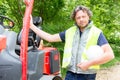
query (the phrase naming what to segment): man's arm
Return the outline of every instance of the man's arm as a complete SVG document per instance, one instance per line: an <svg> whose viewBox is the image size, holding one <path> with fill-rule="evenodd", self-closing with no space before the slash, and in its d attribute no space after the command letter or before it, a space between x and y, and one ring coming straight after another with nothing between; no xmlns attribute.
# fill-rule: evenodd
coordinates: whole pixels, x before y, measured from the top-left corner
<svg viewBox="0 0 120 80"><path fill-rule="evenodd" d="M93 60L81 63L80 62L77 66L83 70L87 70L90 66L94 65L98 65L103 64L108 62L114 58L114 54L112 50L112 49L109 44L105 44L101 46L102 50L103 48L104 54L98 58L94 59Z"/></svg>
<svg viewBox="0 0 120 80"><path fill-rule="evenodd" d="M41 30L35 26L32 22L31 20L30 27L37 35L38 35L43 39L49 42L60 42L61 40L59 34L53 34L53 35Z"/></svg>
<svg viewBox="0 0 120 80"><path fill-rule="evenodd" d="M114 54L112 50L112 49L109 44L105 44L100 47L103 49L104 53L102 56L94 60L90 61L90 65L103 64L108 62L114 58Z"/></svg>

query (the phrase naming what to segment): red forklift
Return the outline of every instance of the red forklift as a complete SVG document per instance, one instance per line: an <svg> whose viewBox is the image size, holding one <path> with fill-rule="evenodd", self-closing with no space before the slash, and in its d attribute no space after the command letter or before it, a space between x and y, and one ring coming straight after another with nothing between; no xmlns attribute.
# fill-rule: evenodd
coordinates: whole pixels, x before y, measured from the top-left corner
<svg viewBox="0 0 120 80"><path fill-rule="evenodd" d="M0 80L62 80L61 76L60 67L60 54L57 48L49 47L45 47L42 49L38 49L41 39L30 29L29 28L30 15L32 10L32 6L33 2L29 2L30 0L25 0L26 7L26 11L24 17L23 23L23 27L19 34L11 30L14 26L15 25L13 20L5 16L1 15L0 16ZM41 24L42 20L40 17L33 17L33 23L38 27L40 27L40 22ZM32 1L34 0L31 0Z"/></svg>

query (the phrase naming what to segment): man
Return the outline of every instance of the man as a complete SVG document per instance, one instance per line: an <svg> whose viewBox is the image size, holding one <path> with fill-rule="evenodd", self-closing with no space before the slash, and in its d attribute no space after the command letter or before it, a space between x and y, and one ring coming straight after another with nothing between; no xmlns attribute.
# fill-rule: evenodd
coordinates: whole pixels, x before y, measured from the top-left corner
<svg viewBox="0 0 120 80"><path fill-rule="evenodd" d="M52 35L43 31L39 29L31 23L30 26L31 29L38 35L43 39L49 42L65 42L64 52L63 61L62 67L68 69L65 79L66 80L95 80L96 76L96 73L99 68L99 65L102 64L103 64L113 59L114 58L114 54L108 42L104 36L101 30L94 26L92 21L90 19L92 15L92 13L87 7L83 6L77 6L74 10L71 17L75 21L75 25L72 27L63 32L57 33L59 34L54 34ZM86 50L93 45L99 45L101 47L104 52L105 53L101 56L97 58L91 60L87 60L85 53ZM81 61L84 60L85 60L86 58L86 61Z"/></svg>

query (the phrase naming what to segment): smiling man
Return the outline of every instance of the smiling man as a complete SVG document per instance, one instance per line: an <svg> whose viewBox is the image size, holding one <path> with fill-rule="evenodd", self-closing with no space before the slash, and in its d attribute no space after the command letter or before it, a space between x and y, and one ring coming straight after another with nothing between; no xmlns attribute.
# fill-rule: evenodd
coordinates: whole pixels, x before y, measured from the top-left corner
<svg viewBox="0 0 120 80"><path fill-rule="evenodd" d="M99 66L102 64L106 63L114 58L114 54L111 47L110 46L108 42L100 29L94 26L92 19L91 21L92 13L87 7L83 6L79 5L81 6L78 6L74 9L72 14L71 17L74 20L75 24L75 25L64 31L53 35L43 31L37 28L32 22L32 17L31 19L30 28L43 39L49 42L63 42L65 43L64 50L63 60L62 67L67 69L68 70L66 74L65 80L95 80L96 76L97 70L99 70ZM86 52L89 48L90 47L95 45L97 45L101 47L103 51L103 52L102 56L89 60L88 59L86 53Z"/></svg>

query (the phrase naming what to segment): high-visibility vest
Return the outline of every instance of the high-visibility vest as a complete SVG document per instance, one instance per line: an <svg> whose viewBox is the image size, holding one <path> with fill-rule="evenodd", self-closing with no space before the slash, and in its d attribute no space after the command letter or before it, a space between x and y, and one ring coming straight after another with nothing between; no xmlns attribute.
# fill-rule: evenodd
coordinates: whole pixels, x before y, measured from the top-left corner
<svg viewBox="0 0 120 80"><path fill-rule="evenodd" d="M75 33L77 29L77 28L78 27L74 26L70 28L66 31L65 37L65 41L64 52L63 57L62 68L65 68L69 66L71 59L72 55L71 51L72 53L72 44ZM101 32L101 30L94 26L92 26L89 33L86 45L84 49L86 50L92 45L97 45L97 43L99 36ZM82 54L82 57L81 58L85 60L87 59L87 57L84 51ZM99 65L96 65L94 66L89 67L92 69L99 69Z"/></svg>

